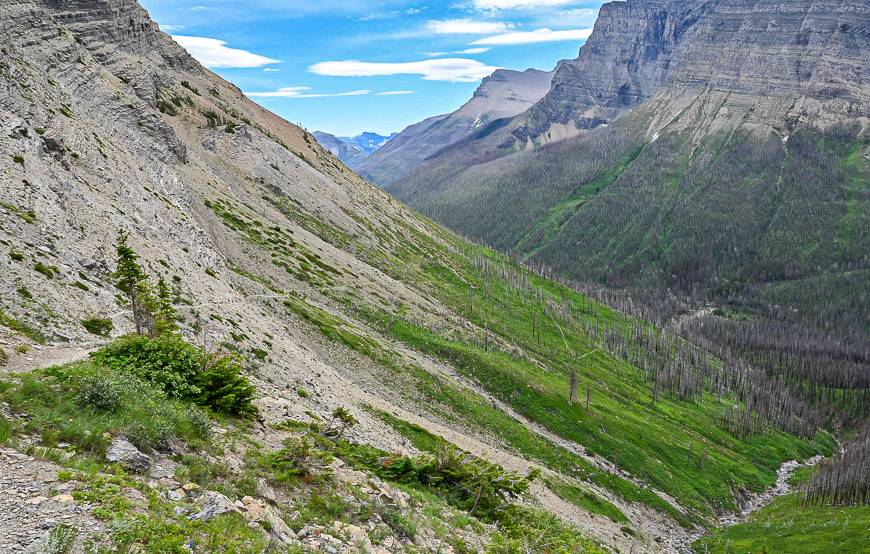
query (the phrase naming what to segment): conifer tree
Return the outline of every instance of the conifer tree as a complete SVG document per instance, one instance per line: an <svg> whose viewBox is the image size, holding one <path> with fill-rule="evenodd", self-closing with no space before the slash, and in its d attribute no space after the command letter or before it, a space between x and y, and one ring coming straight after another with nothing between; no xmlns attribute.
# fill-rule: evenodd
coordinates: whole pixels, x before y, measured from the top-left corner
<svg viewBox="0 0 870 554"><path fill-rule="evenodd" d="M137 255L128 242L130 233L122 229L118 234L116 245L117 267L113 275L116 285L126 296L131 305L132 313L137 333L142 334L149 326L151 318L151 310L150 289L147 275L139 264Z"/></svg>
<svg viewBox="0 0 870 554"><path fill-rule="evenodd" d="M161 276L157 282L156 291L156 297L154 300L154 324L152 332L155 335L160 335L178 332L178 322L177 315L173 306L172 301L173 294L165 280Z"/></svg>

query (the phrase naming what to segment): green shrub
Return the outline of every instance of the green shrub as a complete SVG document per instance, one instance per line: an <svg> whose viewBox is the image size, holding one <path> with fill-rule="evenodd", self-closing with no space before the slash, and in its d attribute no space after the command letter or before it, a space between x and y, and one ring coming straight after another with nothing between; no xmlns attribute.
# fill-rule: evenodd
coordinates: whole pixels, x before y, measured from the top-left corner
<svg viewBox="0 0 870 554"><path fill-rule="evenodd" d="M89 317L81 321L83 327L91 333L95 335L106 337L109 335L113 328L112 320L109 318Z"/></svg>
<svg viewBox="0 0 870 554"><path fill-rule="evenodd" d="M493 534L491 542L486 549L486 553L543 552L554 552L600 554L607 552L585 537L576 529L566 524L558 517L549 512L525 506L513 505L505 511L499 521L499 529Z"/></svg>
<svg viewBox="0 0 870 554"><path fill-rule="evenodd" d="M29 290L24 287L20 287L15 291L22 297L26 299L32 299L33 297Z"/></svg>
<svg viewBox="0 0 870 554"><path fill-rule="evenodd" d="M1 347L0 349L0 367L4 366L8 361L8 354Z"/></svg>
<svg viewBox="0 0 870 554"><path fill-rule="evenodd" d="M236 356L228 355L209 356L204 370L200 371L195 375L194 382L200 392L194 399L199 404L207 406L220 412L236 415L251 415L256 411L252 403L256 391L242 371L242 364Z"/></svg>
<svg viewBox="0 0 870 554"><path fill-rule="evenodd" d="M122 389L119 383L110 374L102 373L95 373L84 376L79 380L76 400L82 405L88 407L92 407L98 410L113 412L119 407L121 401Z"/></svg>
<svg viewBox="0 0 870 554"><path fill-rule="evenodd" d="M46 344L46 338L42 333L42 332L26 323L16 319L2 310L0 308L0 325L7 327L22 334L35 342L42 344ZM26 345L19 345L26 347Z"/></svg>
<svg viewBox="0 0 870 554"><path fill-rule="evenodd" d="M59 524L53 528L31 545L28 551L40 554L67 554L72 552L79 532L76 528L66 524Z"/></svg>
<svg viewBox="0 0 870 554"><path fill-rule="evenodd" d="M20 262L24 260L24 255L21 253L13 249L9 252L10 257L13 261Z"/></svg>
<svg viewBox="0 0 870 554"><path fill-rule="evenodd" d="M91 355L95 363L123 372L131 373L156 386L170 396L198 403L219 412L235 415L252 415L257 411L252 403L256 391L243 373L241 362L234 356L223 354L209 354L175 335L168 334L153 338L137 335L129 335L116 340Z"/></svg>
<svg viewBox="0 0 870 554"><path fill-rule="evenodd" d="M338 440L336 444L336 454L351 465L367 469L386 480L434 489L451 504L474 515L488 519L497 519L513 500L525 493L532 481L540 475L536 470L524 476L476 457L451 445L441 448L437 454L424 454L416 458L387 453L374 447Z"/></svg>
<svg viewBox="0 0 870 554"><path fill-rule="evenodd" d="M80 281L73 282L73 286L87 292L90 292L90 287L89 287L84 283Z"/></svg>
<svg viewBox="0 0 870 554"><path fill-rule="evenodd" d="M24 165L24 157L20 155L13 155L12 158L13 162L23 165Z"/></svg>
<svg viewBox="0 0 870 554"><path fill-rule="evenodd" d="M277 481L287 483L302 479L310 481L316 477L318 473L324 470L332 459L331 454L326 450L319 448L312 436L293 436L285 440L283 448L268 455L267 460L267 465Z"/></svg>

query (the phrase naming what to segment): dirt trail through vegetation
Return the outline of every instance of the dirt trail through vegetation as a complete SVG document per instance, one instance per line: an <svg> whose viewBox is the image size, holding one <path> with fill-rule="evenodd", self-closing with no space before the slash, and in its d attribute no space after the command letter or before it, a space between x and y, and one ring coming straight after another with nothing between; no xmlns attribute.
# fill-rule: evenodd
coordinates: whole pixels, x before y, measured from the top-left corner
<svg viewBox="0 0 870 554"><path fill-rule="evenodd" d="M7 372L28 372L36 369L72 363L86 359L90 353L97 349L103 343L88 343L75 346L61 345L35 346L27 352L11 358L9 363L2 369Z"/></svg>

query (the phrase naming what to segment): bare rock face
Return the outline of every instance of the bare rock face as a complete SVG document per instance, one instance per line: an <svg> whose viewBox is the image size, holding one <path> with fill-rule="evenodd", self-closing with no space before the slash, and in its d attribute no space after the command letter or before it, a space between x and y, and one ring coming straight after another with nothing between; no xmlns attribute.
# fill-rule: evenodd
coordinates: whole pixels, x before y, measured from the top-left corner
<svg viewBox="0 0 870 554"><path fill-rule="evenodd" d="M722 106L717 110L700 115L693 124L703 132L739 125L755 125L762 129L773 129L785 138L799 125L826 128L842 122L867 127L870 113L870 3L865 0L826 1L799 0L787 2L780 0L719 0L715 7L692 27L689 39L675 52L674 67L667 83L655 96L654 108L660 115L654 126L662 127L682 110L696 110L705 103Z"/></svg>
<svg viewBox="0 0 870 554"><path fill-rule="evenodd" d="M786 107L765 112L767 121L788 118L788 108L799 98L810 98L823 105L811 109L824 120L826 111L867 114L870 43L870 4L864 0L828 1L798 0L637 0L603 5L594 31L576 59L560 63L550 93L528 113L520 117L512 134L522 141L532 139L545 143L575 135L579 130L593 128L612 120L660 92L678 98L689 88L696 96L703 91L742 95L747 105L773 97L781 98ZM746 110L738 110L734 118L740 118Z"/></svg>
<svg viewBox="0 0 870 554"><path fill-rule="evenodd" d="M191 515L188 519L193 520L208 521L217 516L240 511L229 498L222 494L214 491L206 491L201 497L199 501L202 506L200 511Z"/></svg>
<svg viewBox="0 0 870 554"><path fill-rule="evenodd" d="M559 139L580 129L590 129L609 121L652 96L669 76L675 53L687 36L693 25L710 10L714 2L699 0L640 0L605 4L601 10L593 32L575 60L562 61L557 68L551 90L534 108L519 118L521 122L513 132L519 141L542 138L546 142Z"/></svg>

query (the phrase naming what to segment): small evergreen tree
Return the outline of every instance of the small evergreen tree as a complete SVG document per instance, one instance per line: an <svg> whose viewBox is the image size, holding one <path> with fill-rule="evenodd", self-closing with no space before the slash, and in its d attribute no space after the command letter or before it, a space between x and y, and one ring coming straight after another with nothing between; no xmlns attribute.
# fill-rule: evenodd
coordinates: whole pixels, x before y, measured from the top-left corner
<svg viewBox="0 0 870 554"><path fill-rule="evenodd" d="M147 275L139 264L137 255L133 249L128 243L129 233L123 229L119 231L116 244L117 266L113 276L116 285L126 296L130 303L137 334L142 334L144 330L149 328L151 321L151 307L152 303L149 284Z"/></svg>
<svg viewBox="0 0 870 554"><path fill-rule="evenodd" d="M177 315L173 306L172 299L173 294L165 280L161 277L157 282L156 291L156 297L154 300L154 325L152 331L152 335L160 335L177 332L179 328Z"/></svg>

